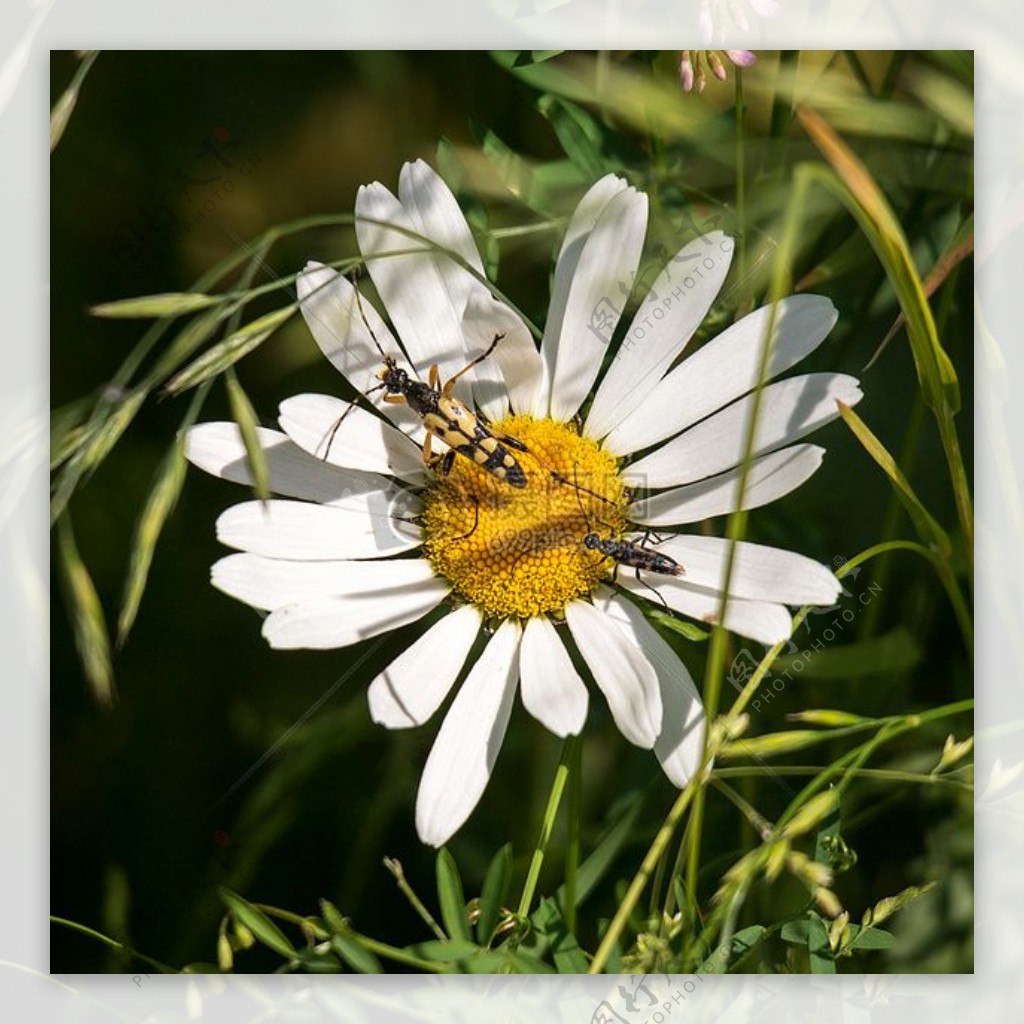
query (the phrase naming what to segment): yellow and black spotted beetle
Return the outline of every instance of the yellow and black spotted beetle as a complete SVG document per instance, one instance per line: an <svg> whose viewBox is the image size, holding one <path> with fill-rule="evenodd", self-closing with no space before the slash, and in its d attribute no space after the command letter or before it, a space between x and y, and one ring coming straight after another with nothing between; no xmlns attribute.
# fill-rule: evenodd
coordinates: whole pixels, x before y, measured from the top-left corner
<svg viewBox="0 0 1024 1024"><path fill-rule="evenodd" d="M590 523L590 519L577 492L577 501L588 530L580 542L586 549L599 552L603 557L613 561L612 584L616 582L619 569L624 566L634 569L636 580L650 589L667 608L664 598L639 575L641 571L678 578L687 575L684 566L669 556L646 547L653 534L647 530L640 541L617 539L613 536L603 537L594 530ZM574 465L574 484L578 490L587 490L578 486L576 469ZM598 519L600 524L611 529L610 525Z"/></svg>
<svg viewBox="0 0 1024 1024"><path fill-rule="evenodd" d="M393 404L406 404L421 417L426 433L423 448L424 463L442 476L448 475L456 455L462 455L499 479L517 488L527 487L527 477L511 450L527 452L528 448L512 436L495 434L482 420L451 394L457 380L490 356L505 334L497 333L485 352L475 358L441 385L437 364L430 368L427 382L415 379L408 371L398 366L396 358L384 352L365 315L357 286L355 295L361 318L385 365L375 376L382 382L365 394L385 389L384 401ZM446 444L449 450L442 454L432 453L432 442L435 437ZM343 420L347 412L333 426L327 442L327 452Z"/></svg>

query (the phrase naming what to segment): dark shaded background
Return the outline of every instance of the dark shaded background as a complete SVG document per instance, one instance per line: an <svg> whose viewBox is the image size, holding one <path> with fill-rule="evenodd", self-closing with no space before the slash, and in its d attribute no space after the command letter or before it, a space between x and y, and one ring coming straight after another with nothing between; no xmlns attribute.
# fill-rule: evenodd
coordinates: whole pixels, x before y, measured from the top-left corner
<svg viewBox="0 0 1024 1024"><path fill-rule="evenodd" d="M438 721L414 732L388 733L369 722L364 686L418 628L377 651L335 694L309 711L367 645L336 652L269 651L254 612L209 587L208 566L225 552L214 542L213 519L245 491L191 470L184 494L162 537L136 627L115 663L119 700L109 714L93 704L79 668L58 585L52 586L51 912L99 928L174 966L213 959L222 883L255 900L310 914L327 896L365 933L400 944L427 937L379 859L396 855L425 900L433 899L434 855L414 837L412 810L418 778ZM377 178L394 189L402 161L433 156L440 136L473 146L473 122L490 127L515 150L540 162L563 156L550 126L534 107L536 94L481 53L105 53L97 60L51 168L51 401L55 407L103 386L143 328L88 317L90 303L186 288L209 265L270 225L313 213L351 212L357 185ZM855 786L843 833L860 860L836 885L854 915L881 897L941 875L945 886L906 926L895 953L858 961L851 969L970 970L970 802L921 789L867 784ZM910 668L829 682L799 677L758 714L753 732L782 728L786 711L835 706L870 716L936 705L971 695L972 674L941 587L924 562L899 554L886 565L871 562L850 586L854 596L876 583L869 630L878 635L902 625L913 637L920 656ZM792 548L831 564L879 541L891 501L889 485L838 423L812 438L829 449L824 468L795 495L754 514L750 538ZM72 504L78 541L110 619L116 619L134 521L187 405L187 398L149 403L114 452ZM511 838L521 882L561 746L517 705L492 782L469 824L451 843L470 894L477 893L489 856ZM673 796L652 755L628 746L595 696L584 749L584 853L621 802L647 793L636 842L624 851L619 874L629 878ZM820 287L841 310L836 332L801 368L860 372L895 315L869 253L862 269ZM338 391L340 382L298 320L238 369L263 421L272 423L279 400L303 390ZM905 337L900 335L877 368L861 376L866 396L858 411L892 451L901 451L918 393ZM502 248L500 284L536 321L543 322L556 232ZM902 173L889 195L927 268L942 244L950 197L930 192L922 178ZM958 419L965 451L971 451L971 279L966 272L948 290L945 344L960 374L967 406ZM948 528L956 521L940 449L927 420L914 442L911 478L926 504ZM702 900L737 853L746 828L729 805L711 795ZM335 259L354 249L348 232L331 229L287 239L269 257L274 273L293 273L308 258ZM82 937L56 929L50 946L52 971L137 971ZM947 729L890 746L878 765L931 770ZM762 814L778 814L798 786L762 778L753 792ZM796 895L783 882L748 906L751 921L776 912ZM893 166L892 143L857 139L854 146L875 167ZM618 903L610 880L591 900L589 921L609 915ZM705 646L670 639L699 682ZM73 74L73 55L53 55L54 97ZM226 397L218 385L201 418L228 419ZM239 970L272 969L278 961L255 951L238 962ZM642 155L645 140L626 136L625 149ZM557 850L541 878L559 879ZM513 208L496 211L510 222L527 217ZM914 169L914 146L906 143L904 168ZM729 203L731 184L708 189ZM904 519L896 535L913 536Z"/></svg>

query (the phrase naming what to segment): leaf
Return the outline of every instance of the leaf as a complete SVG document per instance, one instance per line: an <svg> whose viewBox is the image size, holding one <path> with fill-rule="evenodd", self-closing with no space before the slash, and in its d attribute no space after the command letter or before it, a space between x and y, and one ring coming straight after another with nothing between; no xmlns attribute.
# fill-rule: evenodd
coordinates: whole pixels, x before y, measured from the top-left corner
<svg viewBox="0 0 1024 1024"><path fill-rule="evenodd" d="M175 441L157 472L155 480L136 525L118 624L117 647L123 645L134 623L146 586L154 552L165 525L176 505L186 478L187 463L185 449L187 433L197 418L208 389L203 389L196 394L180 427Z"/></svg>
<svg viewBox="0 0 1024 1024"><path fill-rule="evenodd" d="M216 376L253 351L276 331L297 310L297 304L292 304L262 316L234 332L192 362L165 386L168 394L177 394Z"/></svg>
<svg viewBox="0 0 1024 1024"><path fill-rule="evenodd" d="M922 656L922 651L916 640L904 627L900 626L882 636L874 637L852 644L826 648L813 652L813 657L806 658L801 655L785 655L777 659L774 670L780 674L792 669L797 660L804 662L799 673L808 678L822 680L853 678L878 674L895 674L906 671L918 664Z"/></svg>
<svg viewBox="0 0 1024 1024"><path fill-rule="evenodd" d="M707 956L695 973L702 974L724 974L736 967L753 952L754 948L762 941L767 933L767 929L760 925L751 925L735 933L730 940L727 957L722 955L723 947L720 947Z"/></svg>
<svg viewBox="0 0 1024 1024"><path fill-rule="evenodd" d="M101 604L93 582L79 554L74 536L69 513L65 513L57 522L57 531L59 566L65 597L77 647L87 681L96 700L106 708L112 706L114 699L114 682L109 639Z"/></svg>
<svg viewBox="0 0 1024 1024"><path fill-rule="evenodd" d="M90 315L107 318L160 318L177 316L198 311L221 302L223 297L192 292L183 293L163 293L146 296L129 298L96 305L89 308Z"/></svg>
<svg viewBox="0 0 1024 1024"><path fill-rule="evenodd" d="M832 974L836 973L835 961L832 955L829 939L828 927L820 916L813 911L808 911L808 935L807 946L810 959L810 973L815 974Z"/></svg>
<svg viewBox="0 0 1024 1024"><path fill-rule="evenodd" d="M259 425L253 406L237 378L234 368L230 367L225 375L226 385L232 416L238 426L246 453L247 464L252 475L254 492L259 499L266 501L270 496L270 477L265 452L259 440L257 429Z"/></svg>
<svg viewBox="0 0 1024 1024"><path fill-rule="evenodd" d="M606 162L601 153L602 133L594 120L585 110L573 103L545 94L537 102L537 108L550 123L565 153L585 175L596 180L606 172Z"/></svg>
<svg viewBox="0 0 1024 1024"><path fill-rule="evenodd" d="M805 917L797 920L785 922L780 932L780 936L783 941L793 944L800 945L804 945L807 943L809 934L809 920Z"/></svg>
<svg viewBox="0 0 1024 1024"><path fill-rule="evenodd" d="M260 909L226 887L219 887L218 892L222 900L234 916L250 930L257 940L269 948L290 960L298 956L295 948L272 920Z"/></svg>
<svg viewBox="0 0 1024 1024"><path fill-rule="evenodd" d="M516 63L521 51L491 51L492 58L502 67L539 92L548 93L583 104L599 101L603 110L642 133L660 135L667 140L690 138L699 140L703 147L713 147L727 130L725 123L708 105L682 102L676 77L652 77L649 67L635 67L619 62L604 68L604 82L600 94L595 93L594 83L599 73L598 61L591 56L576 53L566 54L564 60L525 64Z"/></svg>
<svg viewBox="0 0 1024 1024"><path fill-rule="evenodd" d="M972 212L959 227L954 237L934 265L922 283L925 296L930 298L959 263L974 252L974 217ZM874 364L905 322L905 317L902 310L878 347L864 367L864 371L869 370Z"/></svg>
<svg viewBox="0 0 1024 1024"><path fill-rule="evenodd" d="M453 940L470 942L470 932L463 887L456 863L446 847L442 847L438 852L436 860L436 875L438 896L442 920L449 935Z"/></svg>
<svg viewBox="0 0 1024 1024"><path fill-rule="evenodd" d="M479 916L476 925L477 941L482 945L488 944L500 919L511 876L512 846L507 842L495 855L486 872L480 898Z"/></svg>
<svg viewBox="0 0 1024 1024"><path fill-rule="evenodd" d="M946 124L956 132L973 139L974 135L974 100L973 89L962 84L933 67L921 62L916 62L905 75L901 84L910 89L922 103L939 115Z"/></svg>
<svg viewBox="0 0 1024 1024"><path fill-rule="evenodd" d="M480 948L470 940L457 939L448 941L434 940L429 940L406 947L407 951L422 959L432 960L440 962L449 962L471 958L480 953Z"/></svg>
<svg viewBox="0 0 1024 1024"><path fill-rule="evenodd" d="M365 974L379 974L384 972L380 961L373 953L362 946L353 935L339 932L332 936L330 941L332 947L338 955L354 972Z"/></svg>
<svg viewBox="0 0 1024 1024"><path fill-rule="evenodd" d="M534 917L534 926L547 940L546 945L550 947L558 973L565 974L575 974L586 973L589 963L575 936L570 930L556 898L550 897L543 900Z"/></svg>
<svg viewBox="0 0 1024 1024"><path fill-rule="evenodd" d="M541 63L565 52L564 50L529 50L527 51L520 51L512 64L516 67L524 67L533 64Z"/></svg>
<svg viewBox="0 0 1024 1024"><path fill-rule="evenodd" d="M890 479L896 489L896 494L907 511L922 541L933 544L945 558L951 552L951 543L944 530L923 505L892 456L852 408L837 400L841 416L862 446Z"/></svg>
<svg viewBox="0 0 1024 1024"><path fill-rule="evenodd" d="M706 641L710 635L709 631L705 630L686 620L676 618L668 613L654 609L647 612L649 618L661 625L683 636L687 639L694 642Z"/></svg>
<svg viewBox="0 0 1024 1024"><path fill-rule="evenodd" d="M872 927L862 928L856 925L851 925L851 932L855 933L852 940L846 944L846 951L851 951L856 949L865 950L874 950L891 948L895 943L895 937L890 933L882 929Z"/></svg>

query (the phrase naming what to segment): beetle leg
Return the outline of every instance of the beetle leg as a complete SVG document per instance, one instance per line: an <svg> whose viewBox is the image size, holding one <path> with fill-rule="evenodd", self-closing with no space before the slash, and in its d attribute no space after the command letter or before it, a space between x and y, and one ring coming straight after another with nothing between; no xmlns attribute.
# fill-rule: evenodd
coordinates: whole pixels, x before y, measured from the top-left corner
<svg viewBox="0 0 1024 1024"><path fill-rule="evenodd" d="M447 398L450 395L452 388L456 381L474 367L488 358L491 354L497 345L506 336L502 333L497 333L486 351L472 360L462 369L453 375L444 385L442 389L442 395ZM430 385L436 387L436 384Z"/></svg>

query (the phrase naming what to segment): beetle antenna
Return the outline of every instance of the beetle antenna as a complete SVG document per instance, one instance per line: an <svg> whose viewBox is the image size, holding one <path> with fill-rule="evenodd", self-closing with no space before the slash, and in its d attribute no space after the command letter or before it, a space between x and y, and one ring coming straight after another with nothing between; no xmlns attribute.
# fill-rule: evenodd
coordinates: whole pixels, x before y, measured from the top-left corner
<svg viewBox="0 0 1024 1024"><path fill-rule="evenodd" d="M353 281L352 281L356 302L360 316L374 344L383 360L386 364L393 362L393 358L386 355L379 342L369 322L362 304L360 291L358 285L358 267L353 273Z"/></svg>

